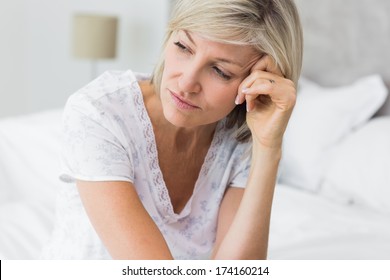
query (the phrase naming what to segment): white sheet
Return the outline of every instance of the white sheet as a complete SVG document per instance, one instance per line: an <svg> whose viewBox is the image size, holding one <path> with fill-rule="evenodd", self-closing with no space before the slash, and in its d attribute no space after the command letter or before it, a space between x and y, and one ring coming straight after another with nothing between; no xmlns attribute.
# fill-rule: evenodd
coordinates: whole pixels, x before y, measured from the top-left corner
<svg viewBox="0 0 390 280"><path fill-rule="evenodd" d="M42 246L48 238L51 230L54 218L56 189L61 183L58 179L59 168L60 126L62 110L53 110L29 115L0 120L0 259L34 259L38 257Z"/></svg>
<svg viewBox="0 0 390 280"><path fill-rule="evenodd" d="M0 259L33 259L37 258L52 229L55 203L55 193L60 183L57 177L59 169L58 161L61 109L33 115L5 120L0 120ZM284 185L278 185L275 194L271 223L269 254L269 259L390 259L390 217L370 209L333 202L323 197Z"/></svg>
<svg viewBox="0 0 390 280"><path fill-rule="evenodd" d="M275 194L272 213L269 249L269 259L276 259L390 259L390 216L367 208L338 203L317 195L284 185L278 185Z"/></svg>

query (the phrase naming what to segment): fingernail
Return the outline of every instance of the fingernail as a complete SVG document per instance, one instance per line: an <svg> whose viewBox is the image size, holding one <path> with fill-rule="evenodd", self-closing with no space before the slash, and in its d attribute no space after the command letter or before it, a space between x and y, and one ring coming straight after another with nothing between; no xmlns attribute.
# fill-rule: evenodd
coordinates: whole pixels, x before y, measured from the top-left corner
<svg viewBox="0 0 390 280"><path fill-rule="evenodd" d="M235 104L238 105L240 104L240 97L238 94L235 100Z"/></svg>
<svg viewBox="0 0 390 280"><path fill-rule="evenodd" d="M248 101L246 104L246 108L247 112L250 112L250 107Z"/></svg>

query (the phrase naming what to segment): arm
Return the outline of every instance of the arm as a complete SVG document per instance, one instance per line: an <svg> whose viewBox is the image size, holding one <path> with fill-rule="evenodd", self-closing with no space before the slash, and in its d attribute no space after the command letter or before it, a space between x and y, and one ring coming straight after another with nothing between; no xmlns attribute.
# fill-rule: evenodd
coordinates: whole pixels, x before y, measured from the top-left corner
<svg viewBox="0 0 390 280"><path fill-rule="evenodd" d="M252 156L257 155L256 159L252 161L248 183L245 189L234 188L230 187L226 192L220 208L216 243L212 257L214 259L266 259L267 255L269 227L271 211L277 168L280 156L278 151L265 151L254 151Z"/></svg>
<svg viewBox="0 0 390 280"><path fill-rule="evenodd" d="M132 183L126 182L94 182L78 181L77 185L83 204L90 219L96 231L109 252L114 259L173 259L168 247L163 237L158 228L145 209L140 201Z"/></svg>
<svg viewBox="0 0 390 280"><path fill-rule="evenodd" d="M216 245L212 257L219 259L265 259L267 255L269 229L272 203L278 167L281 155L282 138L295 103L296 95L295 87L292 81L284 78L279 70L268 56L263 56L252 69L250 75L241 84L238 96L241 104L246 99L248 109L247 122L252 134L252 156L250 172L244 194L235 194L228 190L225 195L220 209ZM242 196L241 202L238 197ZM230 207L234 209L226 209Z"/></svg>

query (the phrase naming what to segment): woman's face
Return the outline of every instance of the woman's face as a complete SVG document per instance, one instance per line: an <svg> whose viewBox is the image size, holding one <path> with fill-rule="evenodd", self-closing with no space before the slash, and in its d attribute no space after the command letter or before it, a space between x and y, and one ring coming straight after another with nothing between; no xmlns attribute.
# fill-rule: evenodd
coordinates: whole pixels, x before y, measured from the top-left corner
<svg viewBox="0 0 390 280"><path fill-rule="evenodd" d="M180 31L172 34L165 49L165 62L161 85L161 98L164 114L167 120L178 127L192 127L214 123L228 115L235 106L235 100L239 86L245 77L249 75L250 70L260 57L250 46L242 46L220 43L204 39L200 35L184 31Z"/></svg>

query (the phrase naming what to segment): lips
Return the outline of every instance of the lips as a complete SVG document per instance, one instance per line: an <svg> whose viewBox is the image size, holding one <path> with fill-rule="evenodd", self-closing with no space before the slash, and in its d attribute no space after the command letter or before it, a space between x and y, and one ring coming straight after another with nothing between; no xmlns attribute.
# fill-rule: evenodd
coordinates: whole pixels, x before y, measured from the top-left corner
<svg viewBox="0 0 390 280"><path fill-rule="evenodd" d="M199 107L193 104L189 101L185 99L177 94L169 90L169 91L171 95L172 99L178 108L186 110L189 110L200 109Z"/></svg>

